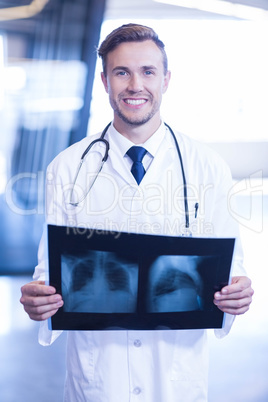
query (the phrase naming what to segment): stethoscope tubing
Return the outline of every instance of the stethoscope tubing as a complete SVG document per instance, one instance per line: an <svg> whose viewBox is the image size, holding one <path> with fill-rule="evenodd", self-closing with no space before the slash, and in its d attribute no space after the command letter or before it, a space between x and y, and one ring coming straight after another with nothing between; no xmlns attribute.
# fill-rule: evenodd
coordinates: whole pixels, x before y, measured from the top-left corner
<svg viewBox="0 0 268 402"><path fill-rule="evenodd" d="M183 182L184 199L185 219L185 223L186 233L189 229L190 224L189 219L189 212L188 201L187 186L186 177L184 169L182 157L178 142L174 133L170 126L168 124L164 123L169 130L174 140L179 159L180 163ZM78 176L81 167L84 161L84 159L90 150L95 144L99 142L103 142L105 146L105 153L102 160L101 166L97 173L92 185L91 188L95 182L102 168L103 164L107 161L109 153L109 142L104 138L107 131L111 125L111 121L104 129L100 137L90 143L83 153L81 157L80 162L75 179L75 183ZM79 203L74 203L71 205L77 206Z"/></svg>
<svg viewBox="0 0 268 402"><path fill-rule="evenodd" d="M187 185L185 173L183 163L182 157L178 142L174 133L170 126L168 124L164 123L165 125L169 130L174 140L176 148L179 158L181 167L181 171L183 180L184 202L185 214L185 228L188 229L189 229L190 224L189 223L189 213L188 202Z"/></svg>

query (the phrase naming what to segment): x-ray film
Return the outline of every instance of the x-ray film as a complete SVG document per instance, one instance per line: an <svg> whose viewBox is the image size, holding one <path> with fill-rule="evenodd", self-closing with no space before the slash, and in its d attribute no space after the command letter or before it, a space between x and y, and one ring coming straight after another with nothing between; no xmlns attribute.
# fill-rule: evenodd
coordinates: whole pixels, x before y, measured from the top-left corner
<svg viewBox="0 0 268 402"><path fill-rule="evenodd" d="M48 225L48 244L49 282L63 296L64 304L51 319L51 328L63 330L111 330L128 329L145 330L178 329L222 328L224 321L224 314L213 304L213 294L229 283L235 239L191 238L122 233Z"/></svg>

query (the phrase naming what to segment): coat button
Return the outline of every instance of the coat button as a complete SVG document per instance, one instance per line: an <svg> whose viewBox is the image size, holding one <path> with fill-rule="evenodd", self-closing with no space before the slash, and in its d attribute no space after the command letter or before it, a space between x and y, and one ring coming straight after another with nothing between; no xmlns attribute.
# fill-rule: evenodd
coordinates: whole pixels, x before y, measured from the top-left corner
<svg viewBox="0 0 268 402"><path fill-rule="evenodd" d="M136 339L134 342L134 346L137 347L141 347L142 343L139 339Z"/></svg>
<svg viewBox="0 0 268 402"><path fill-rule="evenodd" d="M137 387L135 387L133 391L133 392L135 395L139 395L141 392L141 388Z"/></svg>

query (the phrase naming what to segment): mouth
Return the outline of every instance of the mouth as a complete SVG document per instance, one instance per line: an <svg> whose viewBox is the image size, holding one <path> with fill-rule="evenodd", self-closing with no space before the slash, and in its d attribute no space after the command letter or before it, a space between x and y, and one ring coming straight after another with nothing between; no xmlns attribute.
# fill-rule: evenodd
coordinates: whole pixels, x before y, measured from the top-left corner
<svg viewBox="0 0 268 402"><path fill-rule="evenodd" d="M128 104L126 105L135 106L140 106L145 104L146 102L147 104L147 100L143 98L143 99L126 98L122 100L124 101L124 103Z"/></svg>

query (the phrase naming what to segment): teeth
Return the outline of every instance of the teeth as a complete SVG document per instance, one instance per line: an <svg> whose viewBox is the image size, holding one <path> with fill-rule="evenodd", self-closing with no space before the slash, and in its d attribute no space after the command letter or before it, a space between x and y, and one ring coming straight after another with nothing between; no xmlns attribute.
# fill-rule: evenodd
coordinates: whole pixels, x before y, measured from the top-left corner
<svg viewBox="0 0 268 402"><path fill-rule="evenodd" d="M146 100L142 99L136 100L130 99L126 99L126 100L125 102L131 105L138 105L142 104L146 102Z"/></svg>

